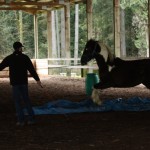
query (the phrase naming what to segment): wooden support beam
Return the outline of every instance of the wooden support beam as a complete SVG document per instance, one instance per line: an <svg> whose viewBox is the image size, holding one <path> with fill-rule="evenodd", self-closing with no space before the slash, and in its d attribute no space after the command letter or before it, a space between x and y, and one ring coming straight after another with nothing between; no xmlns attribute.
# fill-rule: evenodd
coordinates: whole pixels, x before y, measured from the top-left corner
<svg viewBox="0 0 150 150"><path fill-rule="evenodd" d="M4 6L2 5L7 6L44 6L55 7L59 7L57 6L62 7L68 3L81 3L84 1L82 0L69 0L67 1L65 0L63 4L60 0L58 0L54 2L53 1L49 2L41 2L29 1L31 2L27 1L21 2L16 2L12 1L8 3L9 2L4 1L0 1L0 6Z"/></svg>
<svg viewBox="0 0 150 150"><path fill-rule="evenodd" d="M55 3L53 2L12 2L8 3L4 2L0 2L0 10L22 10L27 11L31 12L29 11L34 11L34 12L39 10L40 11L45 11L59 8L64 7L64 4L60 4L56 2Z"/></svg>
<svg viewBox="0 0 150 150"><path fill-rule="evenodd" d="M149 52L148 57L150 57L150 0L148 0L148 44Z"/></svg>
<svg viewBox="0 0 150 150"><path fill-rule="evenodd" d="M61 3L59 2L64 1L64 3L71 3L69 4L73 3L77 3L75 4L80 3L81 3L85 1L86 0L54 0L54 2L58 2Z"/></svg>
<svg viewBox="0 0 150 150"><path fill-rule="evenodd" d="M48 32L47 36L48 50L48 58L52 58L52 20L51 11L47 11L47 34Z"/></svg>
<svg viewBox="0 0 150 150"><path fill-rule="evenodd" d="M92 37L92 0L88 0L86 1L86 5L87 19L87 39L93 38Z"/></svg>
<svg viewBox="0 0 150 150"><path fill-rule="evenodd" d="M31 2L33 1L27 2L13 2L13 1L9 3L4 2L0 2L0 6L4 5L7 6L49 6L53 7L58 6L64 6L64 4L60 4L59 2Z"/></svg>
<svg viewBox="0 0 150 150"><path fill-rule="evenodd" d="M20 40L22 44L23 42L23 22L22 11L19 11L19 26Z"/></svg>
<svg viewBox="0 0 150 150"><path fill-rule="evenodd" d="M38 8L28 7L0 7L0 10L26 10L24 11L28 10L26 11L30 10L33 11L44 10L42 8Z"/></svg>
<svg viewBox="0 0 150 150"><path fill-rule="evenodd" d="M35 59L38 59L38 21L36 13L34 16L34 39L35 53Z"/></svg>
<svg viewBox="0 0 150 150"><path fill-rule="evenodd" d="M120 47L121 45L120 51L121 55L120 53L121 57L126 57L126 34L125 30L126 32L125 27L125 13L124 9L120 8L120 39L121 37L120 42Z"/></svg>
<svg viewBox="0 0 150 150"><path fill-rule="evenodd" d="M68 3L65 7L65 30L66 44L66 58L70 58L70 4Z"/></svg>
<svg viewBox="0 0 150 150"><path fill-rule="evenodd" d="M115 47L115 55L118 57L122 56L121 55L121 43L120 39L121 41L120 32L120 0L113 0L114 2L114 33Z"/></svg>
<svg viewBox="0 0 150 150"><path fill-rule="evenodd" d="M76 3L83 2L83 0L64 0L64 3L61 2L61 0L56 0L48 2L44 2L28 1L29 0L21 1L17 1L15 2L11 0L9 1L0 0L0 10L23 10L27 12L31 12L32 13L33 11L33 14L38 12L39 11L53 10L56 9L61 8L65 6L69 3L69 4L72 3Z"/></svg>

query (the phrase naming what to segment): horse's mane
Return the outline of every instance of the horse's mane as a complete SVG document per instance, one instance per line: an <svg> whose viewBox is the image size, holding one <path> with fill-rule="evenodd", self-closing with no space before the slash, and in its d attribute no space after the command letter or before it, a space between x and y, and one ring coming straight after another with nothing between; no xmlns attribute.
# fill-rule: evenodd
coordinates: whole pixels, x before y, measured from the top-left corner
<svg viewBox="0 0 150 150"><path fill-rule="evenodd" d="M112 55L110 47L106 45L103 41L98 41L98 42L101 47L105 47L107 51L108 55L109 63L108 61L109 65L112 65L114 61L114 57L115 58L113 54Z"/></svg>

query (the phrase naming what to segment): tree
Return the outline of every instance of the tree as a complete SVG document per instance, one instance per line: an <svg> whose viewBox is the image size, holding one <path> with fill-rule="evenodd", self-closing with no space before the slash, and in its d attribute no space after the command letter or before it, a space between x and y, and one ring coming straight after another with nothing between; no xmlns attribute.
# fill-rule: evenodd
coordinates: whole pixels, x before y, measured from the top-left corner
<svg viewBox="0 0 150 150"><path fill-rule="evenodd" d="M121 6L125 11L125 15L126 25L125 23L126 29L126 35L127 51L127 55L130 56L143 56L143 57L147 55L147 49L148 45L147 41L148 36L146 35L148 34L147 29L147 24L148 18L147 16L148 12L147 8L148 4L148 1L146 0L131 0L127 2L127 0L122 0L121 2Z"/></svg>

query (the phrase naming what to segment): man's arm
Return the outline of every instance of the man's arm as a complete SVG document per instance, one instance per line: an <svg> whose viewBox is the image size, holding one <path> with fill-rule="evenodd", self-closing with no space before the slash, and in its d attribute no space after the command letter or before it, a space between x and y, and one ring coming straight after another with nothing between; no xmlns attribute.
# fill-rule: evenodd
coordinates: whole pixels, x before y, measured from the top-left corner
<svg viewBox="0 0 150 150"><path fill-rule="evenodd" d="M7 56L6 58L4 58L0 64L0 71L1 71L5 68L9 66L8 60Z"/></svg>
<svg viewBox="0 0 150 150"><path fill-rule="evenodd" d="M27 63L27 68L30 73L35 80L36 80L38 85L41 87L42 87L42 85L39 77L32 63L32 62L28 56L27 60L28 58Z"/></svg>

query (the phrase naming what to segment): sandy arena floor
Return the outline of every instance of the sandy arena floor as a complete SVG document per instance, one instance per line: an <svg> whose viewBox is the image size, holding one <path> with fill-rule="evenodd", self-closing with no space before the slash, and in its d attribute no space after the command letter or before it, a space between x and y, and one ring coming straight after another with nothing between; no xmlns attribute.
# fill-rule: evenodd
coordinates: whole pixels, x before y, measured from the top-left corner
<svg viewBox="0 0 150 150"><path fill-rule="evenodd" d="M37 124L32 126L17 127L15 124L16 122L14 104L11 95L11 87L9 84L9 79L5 78L0 78L0 146L0 150L149 150L150 146L150 112L113 112L91 113L72 114L66 115L44 115L36 116ZM34 106L45 104L47 102L59 99L68 99L74 101L80 101L86 98L85 87L85 79L68 78L64 77L42 77L41 80L43 84L43 88L38 87L35 81L31 77L29 80L29 89L30 97ZM146 97L150 98L150 91L141 85L133 88L122 89L116 88L117 89L111 88L103 91L101 95L103 99L109 99L121 97L126 98L135 96Z"/></svg>

